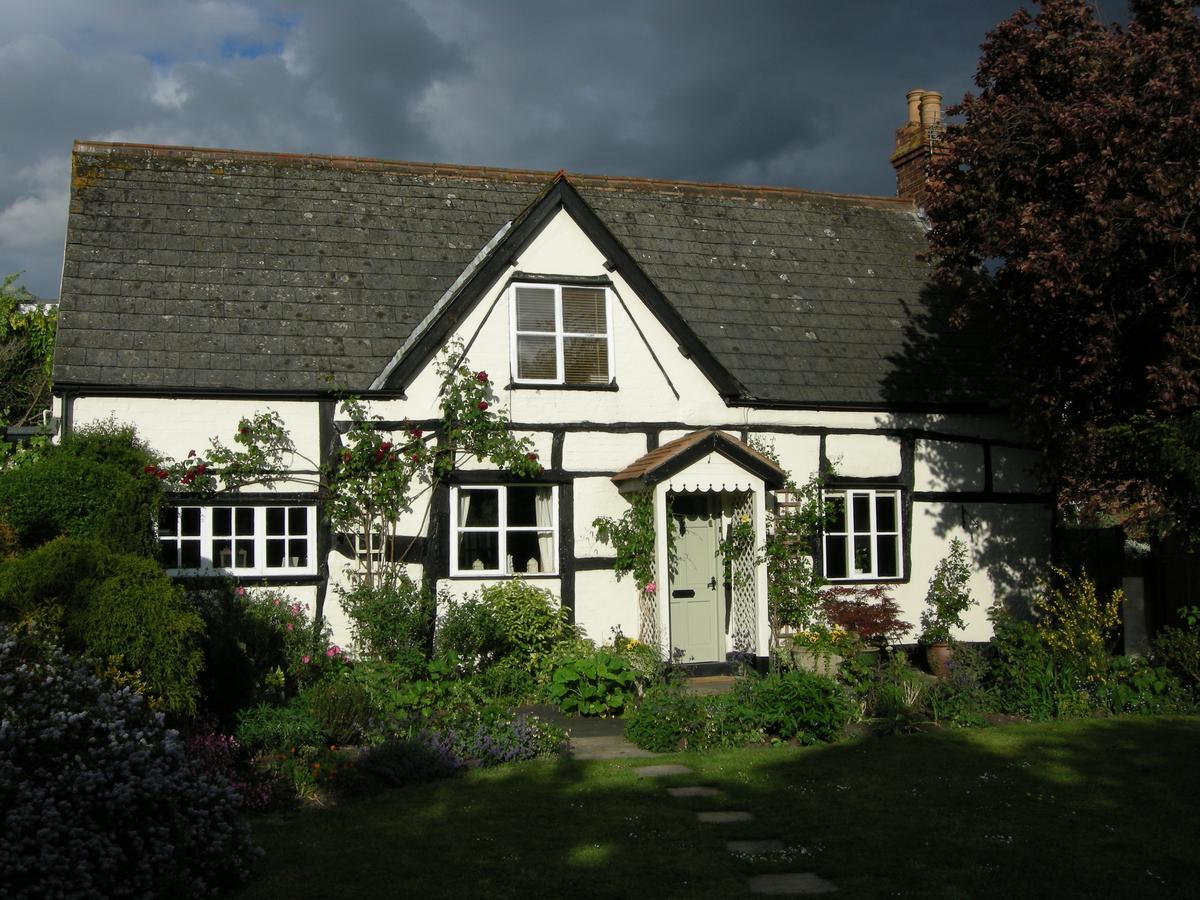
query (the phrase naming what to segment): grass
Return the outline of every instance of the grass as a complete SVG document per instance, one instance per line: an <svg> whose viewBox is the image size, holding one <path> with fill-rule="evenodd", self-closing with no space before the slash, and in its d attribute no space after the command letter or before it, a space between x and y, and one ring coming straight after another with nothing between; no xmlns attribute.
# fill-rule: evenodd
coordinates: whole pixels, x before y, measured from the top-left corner
<svg viewBox="0 0 1200 900"><path fill-rule="evenodd" d="M470 773L467 777L388 792L326 808L304 808L255 819L255 835L267 850L263 873L240 894L243 898L393 896L445 897L725 897L745 895L747 878L758 873L812 871L837 883L840 897L1176 897L1191 894L1200 878L1194 844L1200 782L1196 775L1200 717L1072 721L872 739L816 748L781 746L658 757L654 762L681 761L696 771L665 783L719 786L724 798L672 799L661 780L639 779L631 771L646 760L599 761L547 760ZM780 837L788 848L781 854L736 858L724 849L726 839ZM701 809L742 809L754 812L756 821L726 825L699 825L692 814Z"/></svg>

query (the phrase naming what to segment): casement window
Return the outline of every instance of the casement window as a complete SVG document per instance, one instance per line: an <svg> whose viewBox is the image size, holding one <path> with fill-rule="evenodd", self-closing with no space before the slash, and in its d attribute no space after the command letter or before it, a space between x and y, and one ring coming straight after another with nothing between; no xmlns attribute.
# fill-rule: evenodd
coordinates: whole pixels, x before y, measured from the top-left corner
<svg viewBox="0 0 1200 900"><path fill-rule="evenodd" d="M452 575L473 576L556 573L558 569L558 487L543 485L466 485L452 487L450 516L451 532L450 565Z"/></svg>
<svg viewBox="0 0 1200 900"><path fill-rule="evenodd" d="M899 579L903 574L901 517L902 513L900 490L864 489L825 491L826 511L823 536L824 576L831 580Z"/></svg>
<svg viewBox="0 0 1200 900"><path fill-rule="evenodd" d="M165 566L171 574L184 575L215 573L262 576L316 574L316 507L312 505L290 506L182 506L164 507L160 512L157 531L161 555Z"/></svg>
<svg viewBox="0 0 1200 900"><path fill-rule="evenodd" d="M514 284L511 289L511 364L514 380L519 383L573 385L607 385L612 381L613 355L609 291L603 287L531 284Z"/></svg>

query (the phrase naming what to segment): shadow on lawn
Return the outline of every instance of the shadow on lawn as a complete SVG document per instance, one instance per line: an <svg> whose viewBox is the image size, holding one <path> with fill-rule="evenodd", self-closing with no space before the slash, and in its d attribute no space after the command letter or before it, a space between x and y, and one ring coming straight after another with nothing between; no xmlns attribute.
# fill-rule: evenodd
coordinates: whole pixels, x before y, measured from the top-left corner
<svg viewBox="0 0 1200 900"><path fill-rule="evenodd" d="M1191 843L1198 788L1192 775L1200 720L1126 719L914 735L800 750L787 748L677 755L695 774L664 780L635 778L631 770L649 761L583 762L566 759L481 772L464 779L394 791L329 809L307 810L259 821L256 831L269 848L267 870L245 896L598 897L726 897L743 893L749 875L775 871L811 871L837 882L843 896L1011 896L1021 886L1066 897L1184 895L1200 876ZM778 837L786 852L752 858L729 855L725 840ZM755 820L719 826L697 822L696 810L747 810ZM722 790L721 798L671 798L665 788L673 784L707 784Z"/></svg>

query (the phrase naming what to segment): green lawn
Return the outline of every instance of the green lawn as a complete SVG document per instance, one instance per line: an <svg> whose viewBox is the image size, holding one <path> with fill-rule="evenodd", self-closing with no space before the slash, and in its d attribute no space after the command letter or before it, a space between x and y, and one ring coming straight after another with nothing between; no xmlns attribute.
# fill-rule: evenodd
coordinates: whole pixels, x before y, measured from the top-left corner
<svg viewBox="0 0 1200 900"><path fill-rule="evenodd" d="M748 876L775 871L812 871L837 883L842 897L1181 897L1200 890L1198 837L1200 717L1076 721L874 739L815 748L776 747L659 757L691 766L696 774L664 780L637 779L631 771L646 760L602 762L543 761L474 772L467 777L383 793L322 809L302 809L255 819L255 835L268 851L261 875L239 896L255 897L727 897L744 895ZM779 837L789 847L782 855L734 858L724 850L725 839ZM757 815L751 823L700 825L692 813L704 809L745 809ZM673 799L666 794L665 784L709 784L723 789L726 798Z"/></svg>

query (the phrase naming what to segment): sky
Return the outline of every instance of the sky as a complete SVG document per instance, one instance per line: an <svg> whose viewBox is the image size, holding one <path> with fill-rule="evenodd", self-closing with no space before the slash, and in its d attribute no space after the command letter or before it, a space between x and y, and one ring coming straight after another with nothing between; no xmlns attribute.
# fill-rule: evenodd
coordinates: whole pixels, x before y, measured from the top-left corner
<svg viewBox="0 0 1200 900"><path fill-rule="evenodd" d="M800 0L179 0L0 0L0 275L23 270L23 284L42 299L58 297L67 213L72 140L82 139L362 156L390 159L793 187L847 193L894 195L896 182L888 158L906 114L905 92L913 87L941 91L949 105L971 88L981 43L991 27L1017 10L1019 0L845 0L835 3Z"/></svg>

